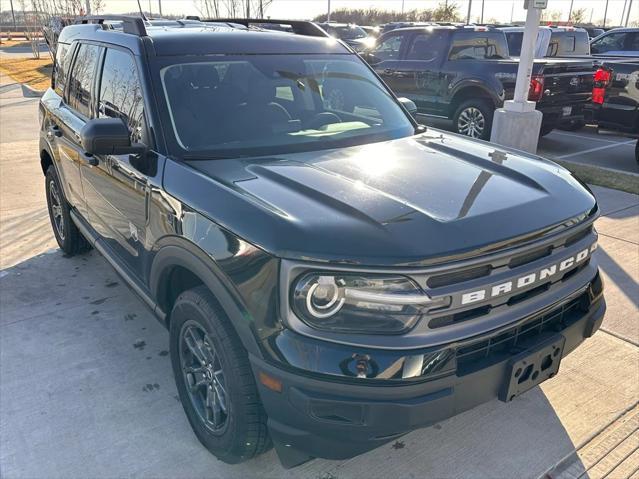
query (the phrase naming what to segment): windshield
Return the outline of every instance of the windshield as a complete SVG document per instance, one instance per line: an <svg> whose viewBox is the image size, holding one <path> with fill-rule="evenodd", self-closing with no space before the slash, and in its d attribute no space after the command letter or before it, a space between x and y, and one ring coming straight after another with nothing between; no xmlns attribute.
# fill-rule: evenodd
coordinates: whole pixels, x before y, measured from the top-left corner
<svg viewBox="0 0 639 479"><path fill-rule="evenodd" d="M521 50L523 38L523 32L506 32L506 37L507 39L510 56L519 57L521 54Z"/></svg>
<svg viewBox="0 0 639 479"><path fill-rule="evenodd" d="M233 157L317 150L382 141L414 134L414 125L395 100L356 55L245 55L241 56L205 57L204 61L172 64L161 68L160 75L172 125L179 147L189 153L184 156Z"/></svg>
<svg viewBox="0 0 639 479"><path fill-rule="evenodd" d="M327 33L340 39L347 40L358 39L367 37L368 35L365 30L357 26L332 26L328 25L326 28Z"/></svg>

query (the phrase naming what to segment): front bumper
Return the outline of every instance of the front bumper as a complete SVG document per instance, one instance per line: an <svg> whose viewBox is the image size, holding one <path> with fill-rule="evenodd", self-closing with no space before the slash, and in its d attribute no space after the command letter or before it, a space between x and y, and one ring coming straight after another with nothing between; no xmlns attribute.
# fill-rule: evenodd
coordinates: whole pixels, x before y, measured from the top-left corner
<svg viewBox="0 0 639 479"><path fill-rule="evenodd" d="M567 301L553 306L553 311L534 315L520 323L517 330L501 329L454 345L452 355L442 368L434 368L431 374L410 380L374 380L322 375L274 365L252 356L251 361L263 404L267 413L270 433L282 463L289 468L313 457L344 459L363 453L417 428L428 426L498 397L507 378L510 358L547 341L550 336L560 334L565 338L563 356L567 355L600 327L606 307L601 280L598 273L585 291ZM282 382L282 391L277 392L264 386L259 380L261 372ZM317 363L321 362L322 341L317 341Z"/></svg>

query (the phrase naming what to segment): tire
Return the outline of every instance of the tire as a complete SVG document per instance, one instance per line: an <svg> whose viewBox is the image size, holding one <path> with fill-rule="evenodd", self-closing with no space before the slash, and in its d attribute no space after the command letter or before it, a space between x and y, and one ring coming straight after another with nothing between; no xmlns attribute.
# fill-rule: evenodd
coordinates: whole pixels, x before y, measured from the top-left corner
<svg viewBox="0 0 639 479"><path fill-rule="evenodd" d="M565 131L577 131L581 129L585 126L585 122L582 120L573 120L562 123L558 126L558 129Z"/></svg>
<svg viewBox="0 0 639 479"><path fill-rule="evenodd" d="M554 130L554 126L543 126L542 124L540 131L539 136L542 137L546 136Z"/></svg>
<svg viewBox="0 0 639 479"><path fill-rule="evenodd" d="M72 256L90 249L90 245L80 232L70 216L70 206L66 199L58 176L54 166L52 164L47 170L45 177L46 184L45 185L48 210L52 228L57 242L61 250L68 256Z"/></svg>
<svg viewBox="0 0 639 479"><path fill-rule="evenodd" d="M485 140L489 140L491 134L491 130L495 107L490 101L482 99L471 99L462 102L457 108L453 117L453 125L454 131L460 134L474 138Z"/></svg>
<svg viewBox="0 0 639 479"><path fill-rule="evenodd" d="M202 285L181 294L176 301L170 316L170 353L176 384L185 413L197 438L210 452L223 462L234 464L245 461L268 450L272 445L266 426L267 417L260 400L246 351L225 314L209 290Z"/></svg>

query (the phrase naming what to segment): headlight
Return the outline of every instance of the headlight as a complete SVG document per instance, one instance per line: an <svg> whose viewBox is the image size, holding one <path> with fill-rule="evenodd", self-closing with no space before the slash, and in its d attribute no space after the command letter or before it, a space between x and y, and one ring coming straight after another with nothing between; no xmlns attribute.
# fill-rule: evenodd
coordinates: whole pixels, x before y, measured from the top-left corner
<svg viewBox="0 0 639 479"><path fill-rule="evenodd" d="M374 334L400 333L410 328L427 312L450 304L450 297L432 299L415 283L408 278L400 276L381 276L373 275L312 273L302 276L294 286L292 302L294 313L307 324L318 329Z"/></svg>

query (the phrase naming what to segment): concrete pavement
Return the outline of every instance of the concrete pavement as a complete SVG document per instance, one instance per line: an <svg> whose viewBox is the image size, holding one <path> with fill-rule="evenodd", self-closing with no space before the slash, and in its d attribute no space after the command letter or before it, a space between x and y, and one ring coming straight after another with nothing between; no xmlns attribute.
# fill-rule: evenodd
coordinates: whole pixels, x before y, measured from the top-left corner
<svg viewBox="0 0 639 479"><path fill-rule="evenodd" d="M46 214L43 179L37 156L37 100L22 98L19 90L0 77L0 342L0 478L130 477L329 478L445 477L466 478L579 477L639 478L639 196L594 187L604 215L596 224L601 237L598 257L606 282L608 309L602 330L563 361L558 376L507 404L495 401L347 461L315 460L288 472L281 468L273 451L243 465L229 466L216 460L197 441L179 404L168 357L168 335L97 252L67 259L56 248Z"/></svg>

